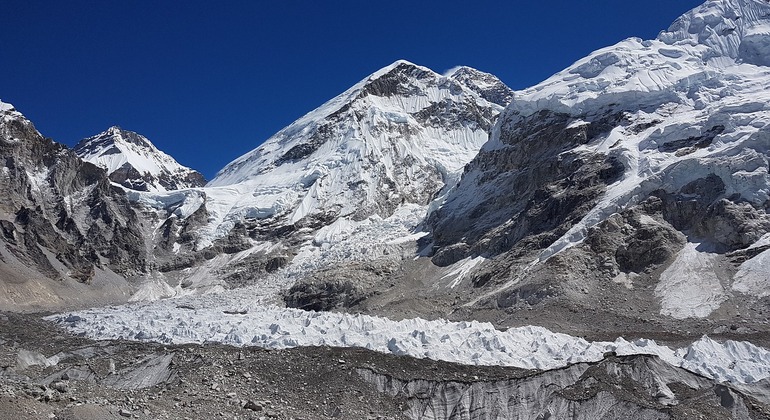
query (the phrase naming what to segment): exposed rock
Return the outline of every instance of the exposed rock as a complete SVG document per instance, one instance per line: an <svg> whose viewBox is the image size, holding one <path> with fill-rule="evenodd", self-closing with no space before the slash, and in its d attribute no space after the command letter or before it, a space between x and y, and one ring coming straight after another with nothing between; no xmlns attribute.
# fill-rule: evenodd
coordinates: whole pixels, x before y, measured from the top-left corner
<svg viewBox="0 0 770 420"><path fill-rule="evenodd" d="M0 152L5 157L0 179L0 191L4 198L0 208L3 234L0 238L0 253L8 271L16 275L3 276L3 282L12 281L12 286L20 300L9 296L1 297L10 305L38 304L43 305L54 303L58 292L50 291L63 287L56 282L70 278L88 284L104 271L111 270L124 276L132 276L146 272L146 252L140 221L121 190L112 186L103 170L81 160L67 148L41 136L30 122L12 108L0 112ZM23 265L28 271L21 275L17 265Z"/></svg>
<svg viewBox="0 0 770 420"><path fill-rule="evenodd" d="M710 381L682 369L672 367L653 356L610 357L596 364L577 364L566 368L530 375L520 378L488 382L480 381L437 381L414 379L402 379L365 370L358 370L360 375L376 385L379 390L395 397L406 397L409 405L408 415L413 419L470 419L474 418L505 419L516 417L539 419L562 418L601 419L631 418L638 419L686 418L721 419L750 419L758 414L753 408L753 400L735 389L720 385L715 386Z"/></svg>
<svg viewBox="0 0 770 420"><path fill-rule="evenodd" d="M436 251L432 261L440 266L451 264L469 255L494 256L510 250L525 239L528 252L548 246L582 218L595 204L607 185L617 180L625 168L615 156L594 155L571 150L602 134L619 117L613 114L576 128L569 128L571 117L545 111L517 122L501 121L501 140L504 147L492 150L483 149L468 166L462 180L447 200L446 204L431 215L430 219Z"/></svg>
<svg viewBox="0 0 770 420"><path fill-rule="evenodd" d="M339 308L349 308L364 299L365 293L354 287L350 281L340 281L336 282L312 283L305 282L294 284L284 297L284 301L288 307L318 311L326 311Z"/></svg>

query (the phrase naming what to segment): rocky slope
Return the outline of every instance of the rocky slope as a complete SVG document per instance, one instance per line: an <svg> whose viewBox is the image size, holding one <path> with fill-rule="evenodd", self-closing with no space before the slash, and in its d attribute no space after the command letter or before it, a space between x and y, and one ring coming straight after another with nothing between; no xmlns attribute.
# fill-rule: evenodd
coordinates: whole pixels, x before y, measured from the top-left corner
<svg viewBox="0 0 770 420"><path fill-rule="evenodd" d="M134 132L111 126L109 129L95 136L80 141L74 148L75 153L84 160L102 168L106 170L111 181L133 190L158 192L203 186L206 182L203 176L198 172L181 165L170 156L159 150L145 137Z"/></svg>
<svg viewBox="0 0 770 420"><path fill-rule="evenodd" d="M71 150L42 136L27 119L9 104L0 103L0 153L4 159L0 177L0 191L3 198L0 208L0 225L2 232L0 239L0 305L3 309L44 307L56 305L81 306L110 301L125 301L132 291L126 279L146 272L145 242L139 220L120 189L112 187L103 170L78 158Z"/></svg>

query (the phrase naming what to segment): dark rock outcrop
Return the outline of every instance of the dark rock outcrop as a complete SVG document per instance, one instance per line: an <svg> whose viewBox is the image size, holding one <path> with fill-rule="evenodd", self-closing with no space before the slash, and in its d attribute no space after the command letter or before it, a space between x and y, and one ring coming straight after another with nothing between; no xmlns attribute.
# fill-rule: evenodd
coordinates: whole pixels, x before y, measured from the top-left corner
<svg viewBox="0 0 770 420"><path fill-rule="evenodd" d="M620 116L612 114L580 127L569 128L571 119L567 116L544 111L519 121L502 121L501 139L502 147L491 150L483 149L468 166L462 180L444 206L432 214L429 220L436 250L433 260L439 266L449 265L470 255L495 256L522 245L529 251L545 248L581 219L596 203L607 185L618 179L624 172L624 167L614 155L591 154L573 150L578 146L589 142L605 132Z"/></svg>

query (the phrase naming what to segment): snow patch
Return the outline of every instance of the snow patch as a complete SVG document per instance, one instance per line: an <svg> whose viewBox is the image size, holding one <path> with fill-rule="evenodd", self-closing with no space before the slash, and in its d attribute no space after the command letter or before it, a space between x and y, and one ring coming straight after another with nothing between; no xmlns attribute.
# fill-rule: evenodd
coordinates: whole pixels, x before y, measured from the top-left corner
<svg viewBox="0 0 770 420"><path fill-rule="evenodd" d="M454 288L460 284L474 268L487 259L481 256L469 257L454 264L450 267L452 270L440 278L443 279L451 279L451 282L448 287L450 288Z"/></svg>
<svg viewBox="0 0 770 420"><path fill-rule="evenodd" d="M702 245L697 243L688 242L678 254L674 262L660 275L660 279L654 294L661 299L661 314L671 316L678 319L706 317L719 307L728 297L715 272L718 254L699 250Z"/></svg>
<svg viewBox="0 0 770 420"><path fill-rule="evenodd" d="M0 112L10 111L14 110L14 108L11 104L0 101Z"/></svg>
<svg viewBox="0 0 770 420"><path fill-rule="evenodd" d="M759 297L765 297L770 296L770 249L767 249L750 259L742 263L734 277L733 289L740 292Z"/></svg>

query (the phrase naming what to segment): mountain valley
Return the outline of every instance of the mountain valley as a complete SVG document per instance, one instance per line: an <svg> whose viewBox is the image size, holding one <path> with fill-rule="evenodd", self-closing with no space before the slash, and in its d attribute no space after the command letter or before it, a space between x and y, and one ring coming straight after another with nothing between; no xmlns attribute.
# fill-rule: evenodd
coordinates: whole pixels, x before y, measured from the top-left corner
<svg viewBox="0 0 770 420"><path fill-rule="evenodd" d="M198 348L223 369L251 359L230 376L258 375L262 368L286 397L278 402L265 394L211 400L206 412L183 411L188 416L265 417L243 406L271 398L270 412L281 419L313 416L313 409L295 407L310 392L320 418L502 419L507 418L770 418L770 155L770 3L764 0L711 0L681 16L653 40L630 38L596 51L535 86L515 92L493 75L462 66L442 74L402 59L380 69L226 165L211 181L161 151L141 134L115 127L83 140L72 150L45 137L14 106L0 102L0 147L6 160L0 174L0 309L3 319L85 337L63 339L61 348L34 345L45 336L3 330L4 360L0 390L12 398L41 398L23 390L39 383L48 391L71 366L85 347L103 364L125 351L143 360L173 353L176 377L136 388L145 400L165 390L186 402L185 382L203 394L213 385L196 376L193 360ZM367 400L378 401L369 413L356 403L308 389L293 391L291 383L309 380L303 369L332 371L326 384L343 394L349 376ZM67 359L25 372L23 352L34 346L42 358ZM115 373L94 372L83 381L108 394ZM173 417L173 403L160 408L130 409L130 417L152 418L159 409ZM276 367L264 368L285 357L299 364L284 380ZM65 401L47 412L57 418L77 418ZM124 407L110 396L112 417ZM127 372L138 365L126 359L121 365Z"/></svg>

